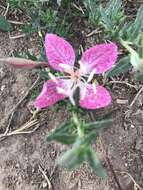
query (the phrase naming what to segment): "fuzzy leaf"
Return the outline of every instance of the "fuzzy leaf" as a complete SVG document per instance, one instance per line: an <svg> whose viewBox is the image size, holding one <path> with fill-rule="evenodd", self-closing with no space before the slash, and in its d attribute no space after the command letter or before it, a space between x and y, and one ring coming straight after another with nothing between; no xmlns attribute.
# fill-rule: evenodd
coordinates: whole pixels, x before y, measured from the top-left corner
<svg viewBox="0 0 143 190"><path fill-rule="evenodd" d="M113 121L112 119L105 119L107 120L103 120L90 123L85 124L85 128L90 130L95 129L99 129L108 128L110 125L111 127L111 125Z"/></svg>
<svg viewBox="0 0 143 190"><path fill-rule="evenodd" d="M4 16L0 15L0 30L8 32L6 31L12 31L13 29L12 25L6 20Z"/></svg>
<svg viewBox="0 0 143 190"><path fill-rule="evenodd" d="M121 40L122 45L130 52L130 62L134 68L134 69L138 71L143 72L143 61L139 56L138 52L136 52L133 48L129 46L129 42L128 42Z"/></svg>
<svg viewBox="0 0 143 190"><path fill-rule="evenodd" d="M73 134L72 136L72 134L62 133L54 133L50 134L47 138L47 141L56 140L58 142L65 144L73 144L75 141L76 137L77 136Z"/></svg>
<svg viewBox="0 0 143 190"><path fill-rule="evenodd" d="M82 139L77 139L75 143L71 149L65 152L59 157L57 161L58 163L59 164L63 166L68 168L70 170L76 169L77 168L84 162L86 157L85 156L87 149L86 151L86 146L83 145L82 143L83 143Z"/></svg>
<svg viewBox="0 0 143 190"><path fill-rule="evenodd" d="M44 80L49 80L49 76L47 71L45 70L38 70L38 73L41 79Z"/></svg>
<svg viewBox="0 0 143 190"><path fill-rule="evenodd" d="M111 18L113 18L120 12L122 5L122 1L120 0L111 0L107 3L106 8L107 6L106 10L106 14L109 15L110 15Z"/></svg>
<svg viewBox="0 0 143 190"><path fill-rule="evenodd" d="M133 40L136 39L139 34L139 33L143 27L143 4L139 9L137 15L137 16L133 24L130 33L131 31L130 35L131 33L131 37Z"/></svg>
<svg viewBox="0 0 143 190"><path fill-rule="evenodd" d="M100 7L100 11L102 19L103 24L106 29L108 30L112 30L113 26L112 25L112 21L111 20L106 13L104 8L101 6Z"/></svg>
<svg viewBox="0 0 143 190"><path fill-rule="evenodd" d="M72 133L72 129L74 128L74 123L71 123L71 121L65 121L67 122L63 122L61 125L48 135L47 140L48 141L56 140L57 141L64 144L73 144L75 141L77 136L75 136L77 135Z"/></svg>
<svg viewBox="0 0 143 190"><path fill-rule="evenodd" d="M107 175L105 169L103 168L101 163L93 149L89 149L87 153L87 159L89 163L89 164L94 171L96 172L97 176L101 177L104 181L105 180L107 179Z"/></svg>
<svg viewBox="0 0 143 190"><path fill-rule="evenodd" d="M137 76L135 76L138 81L143 81L143 73L138 74Z"/></svg>
<svg viewBox="0 0 143 190"><path fill-rule="evenodd" d="M100 0L93 0L95 1L91 0L85 0L83 1L85 6L87 10L87 12L88 18L90 23L97 26L99 24L100 18L100 11L98 7L100 2Z"/></svg>
<svg viewBox="0 0 143 190"><path fill-rule="evenodd" d="M139 37L138 44L140 46L139 49L139 56L142 60L143 58L143 33L141 33Z"/></svg>
<svg viewBox="0 0 143 190"><path fill-rule="evenodd" d="M126 57L125 57L121 59L120 60L113 68L112 70L107 73L107 77L112 77L120 74L123 73L127 72L131 66L130 62L130 58L128 56Z"/></svg>

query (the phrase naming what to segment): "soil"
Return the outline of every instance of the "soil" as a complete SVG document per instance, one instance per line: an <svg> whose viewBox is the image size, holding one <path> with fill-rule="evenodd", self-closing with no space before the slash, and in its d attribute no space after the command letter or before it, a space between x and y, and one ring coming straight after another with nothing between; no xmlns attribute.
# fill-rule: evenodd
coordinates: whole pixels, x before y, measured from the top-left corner
<svg viewBox="0 0 143 190"><path fill-rule="evenodd" d="M116 190L135 190L133 182L129 176L130 174L143 190L143 129L142 125L143 121L143 91L130 109L129 106L138 91L135 89L124 84L109 84L109 90L111 91L113 99L113 104L104 110L98 110L92 113L94 119L98 118L107 113L112 112L113 117L115 120L113 126L102 133L98 140L97 146L93 147L97 150L99 156L108 172L108 181L106 182L101 181L89 167L85 164L75 171L68 171L65 169L55 165L57 157L65 147L63 145L55 143L47 143L46 138L47 134L67 118L69 114L65 108L56 111L54 106L40 112L37 117L39 128L34 132L30 134L14 135L0 141L0 190L42 190L46 189L53 190ZM31 71L15 70L2 63L0 65L0 134L4 133L8 125L8 115L11 110L26 93L36 79L36 71ZM34 47L36 52L36 42L32 38L30 43L24 38L17 40L10 40L7 33L0 33L0 57L9 56L16 50L24 51L25 48L30 49ZM12 131L18 128L27 122L31 116L29 109L29 107L31 100L31 93L19 106L14 113L10 128ZM48 177L52 185L50 189L48 183L40 169L41 167ZM85 43L92 44L92 39ZM139 87L142 85L136 83L135 87Z"/></svg>

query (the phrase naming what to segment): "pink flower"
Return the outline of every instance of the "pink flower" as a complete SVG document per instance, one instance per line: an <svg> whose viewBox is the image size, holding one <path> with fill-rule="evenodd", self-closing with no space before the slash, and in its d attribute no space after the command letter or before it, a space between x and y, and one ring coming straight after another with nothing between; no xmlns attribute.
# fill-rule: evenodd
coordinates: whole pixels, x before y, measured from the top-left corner
<svg viewBox="0 0 143 190"><path fill-rule="evenodd" d="M113 43L104 44L96 45L89 49L84 52L79 63L80 67L79 69L74 66L75 60L75 53L71 45L67 41L60 37L54 34L47 34L45 40L45 49L49 64L52 68L65 74L64 76L56 77L49 72L51 79L45 82L42 90L40 94L34 102L34 106L37 108L44 108L48 106L52 105L61 100L62 100L68 96L74 106L75 102L73 96L76 89L78 86L80 89L80 106L84 108L91 109L95 109L105 107L111 103L111 97L109 93L105 88L101 86L96 83L91 83L95 73L96 74L100 74L105 72L111 68L116 61L117 57L117 46Z"/></svg>

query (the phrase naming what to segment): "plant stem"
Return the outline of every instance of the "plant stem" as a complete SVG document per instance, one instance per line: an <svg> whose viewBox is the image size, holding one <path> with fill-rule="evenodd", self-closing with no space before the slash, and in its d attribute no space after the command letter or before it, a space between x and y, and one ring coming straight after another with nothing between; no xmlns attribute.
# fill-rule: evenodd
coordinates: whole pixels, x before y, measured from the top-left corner
<svg viewBox="0 0 143 190"><path fill-rule="evenodd" d="M84 131L82 127L81 122L79 121L76 113L73 113L73 118L75 125L76 123L78 135L79 137L83 137L84 135Z"/></svg>

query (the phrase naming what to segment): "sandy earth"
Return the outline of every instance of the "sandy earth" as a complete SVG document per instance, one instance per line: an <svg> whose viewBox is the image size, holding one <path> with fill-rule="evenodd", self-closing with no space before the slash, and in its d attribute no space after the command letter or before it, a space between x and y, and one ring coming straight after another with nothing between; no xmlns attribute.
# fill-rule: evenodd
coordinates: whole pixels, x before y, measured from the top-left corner
<svg viewBox="0 0 143 190"><path fill-rule="evenodd" d="M128 112L128 103L121 105L114 101L114 104L110 106L109 111L117 108L117 110L113 112L113 117L115 120L113 126L102 134L102 142L106 143L107 153L103 151L102 143L100 138L97 146L98 150L99 156L103 161L103 163L108 172L109 176L108 182L101 182L91 170L85 165L73 172L68 171L59 167L55 167L55 161L58 155L65 147L55 143L46 143L46 136L50 130L58 126L68 115L66 109L62 109L57 112L54 111L54 108L50 108L41 112L37 117L39 126L38 130L31 134L12 136L9 137L0 142L0 190L40 190L49 189L48 184L39 168L41 166L52 183L52 190L103 190L118 190L110 165L107 158L108 156L119 181L122 190L133 190L133 184L130 178L126 175L121 174L120 172L127 172L132 175L138 184L143 188L143 129L142 125L143 121L143 112L142 105L143 99L141 94L130 112ZM31 74L29 71L14 70L1 63L0 64L0 126L0 132L3 133L8 125L7 115L9 112L23 96L35 80L35 75L34 70ZM16 111L13 117L10 128L12 130L18 128L29 120L30 116L30 113L28 109L29 102L31 101L30 96L27 97ZM0 33L0 57L3 56L10 55L13 50L17 48L17 44L23 43L23 41L9 41L7 34ZM112 85L113 90L112 94L115 101L117 98L124 99L129 99L129 103L135 95L136 91L129 88L123 85ZM104 111L101 110L94 112L96 118Z"/></svg>

